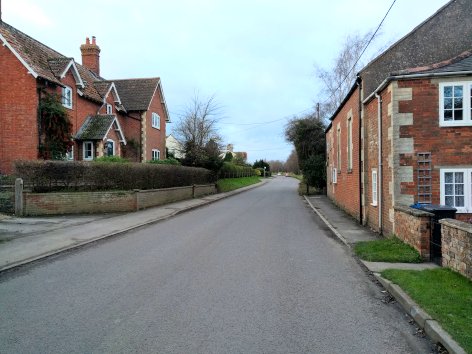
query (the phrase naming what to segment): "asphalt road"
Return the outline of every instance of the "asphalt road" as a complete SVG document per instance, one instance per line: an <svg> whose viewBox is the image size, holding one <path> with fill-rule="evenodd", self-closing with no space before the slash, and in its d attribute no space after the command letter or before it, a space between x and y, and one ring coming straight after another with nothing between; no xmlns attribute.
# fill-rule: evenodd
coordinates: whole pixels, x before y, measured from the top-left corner
<svg viewBox="0 0 472 354"><path fill-rule="evenodd" d="M0 353L312 353L430 353L430 342L414 335L415 327L410 325L397 304L384 304L382 289L373 283L345 247L334 239L296 193L297 182L290 178L278 177L266 185L142 229L59 256L0 276Z"/></svg>

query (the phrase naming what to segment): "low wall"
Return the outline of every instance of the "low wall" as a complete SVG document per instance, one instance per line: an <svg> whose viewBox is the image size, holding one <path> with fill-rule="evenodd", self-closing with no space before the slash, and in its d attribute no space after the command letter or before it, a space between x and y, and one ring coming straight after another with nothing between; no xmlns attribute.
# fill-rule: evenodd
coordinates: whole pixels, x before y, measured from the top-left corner
<svg viewBox="0 0 472 354"><path fill-rule="evenodd" d="M183 200L188 199L192 199L193 195L193 190L192 185L188 187L181 187L161 189L151 190L136 191L137 205L138 210L169 203Z"/></svg>
<svg viewBox="0 0 472 354"><path fill-rule="evenodd" d="M151 190L117 191L89 192L67 192L37 193L23 192L23 210L22 215L27 216L75 214L126 212L134 211L177 201L179 201L216 193L216 186L213 184L209 185L201 185Z"/></svg>
<svg viewBox="0 0 472 354"><path fill-rule="evenodd" d="M441 225L442 239L442 265L458 272L472 280L472 225L464 222L452 219L443 219L438 221Z"/></svg>
<svg viewBox="0 0 472 354"><path fill-rule="evenodd" d="M394 217L394 233L399 239L415 248L424 260L430 260L430 246L431 224L430 217L431 219L432 214L427 212L405 206L395 206L394 209L395 214Z"/></svg>

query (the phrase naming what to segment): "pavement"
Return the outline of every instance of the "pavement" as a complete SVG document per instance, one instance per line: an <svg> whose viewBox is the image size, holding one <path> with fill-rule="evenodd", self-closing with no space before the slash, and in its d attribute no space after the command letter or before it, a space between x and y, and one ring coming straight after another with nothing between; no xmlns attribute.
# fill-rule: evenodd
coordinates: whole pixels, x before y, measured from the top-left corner
<svg viewBox="0 0 472 354"><path fill-rule="evenodd" d="M106 214L102 215L81 215L32 218L22 218L0 215L0 272L10 269L100 240L167 219L178 214L203 206L262 185L267 182L257 184L226 193L222 193L168 204L131 213ZM464 350L441 327L438 322L425 312L398 286L381 277L380 272L387 268L420 270L434 268L439 266L431 263L414 264L369 262L361 261L364 265L378 280L433 341L441 343L451 354L465 354ZM378 234L361 225L354 219L337 207L325 196L313 196L304 198L313 211L319 216L336 237L348 247L352 247L356 242L381 239Z"/></svg>
<svg viewBox="0 0 472 354"><path fill-rule="evenodd" d="M401 263L369 262L361 260L364 265L375 277L382 285L414 320L417 324L434 342L442 344L450 354L466 354L465 350L442 328L438 322L423 310L397 285L382 277L380 273L386 269L393 269L420 270L438 268L439 266L433 263L419 263L421 264ZM381 238L378 234L359 224L359 222L333 204L325 195L304 197L311 208L323 221L330 229L347 247L352 248L355 243L361 241L366 241L377 240Z"/></svg>

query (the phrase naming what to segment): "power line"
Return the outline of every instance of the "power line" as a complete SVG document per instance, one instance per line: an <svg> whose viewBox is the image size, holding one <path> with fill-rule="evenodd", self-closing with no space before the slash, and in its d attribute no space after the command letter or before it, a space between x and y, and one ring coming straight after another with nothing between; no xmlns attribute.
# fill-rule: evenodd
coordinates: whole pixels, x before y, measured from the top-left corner
<svg viewBox="0 0 472 354"><path fill-rule="evenodd" d="M339 85L333 92L337 92L348 78L351 73L371 43L374 38L381 27L386 18L396 2L396 0L393 0L393 1L388 10L381 21L377 28L371 37L361 53L349 71ZM333 96L333 94L323 102L324 104L328 102Z"/></svg>

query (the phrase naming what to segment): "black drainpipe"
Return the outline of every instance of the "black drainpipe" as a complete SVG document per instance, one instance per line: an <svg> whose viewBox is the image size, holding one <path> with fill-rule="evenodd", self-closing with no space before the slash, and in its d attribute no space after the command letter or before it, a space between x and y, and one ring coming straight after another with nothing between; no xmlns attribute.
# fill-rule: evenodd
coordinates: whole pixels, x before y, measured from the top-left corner
<svg viewBox="0 0 472 354"><path fill-rule="evenodd" d="M359 218L359 222L362 226L363 222L363 210L362 195L363 191L362 178L362 150L363 146L362 131L362 94L361 96L362 90L362 80L358 75L356 82L358 86L359 91L358 104L358 115L359 123L358 132L359 140L358 163L358 168L359 196L359 212L360 210Z"/></svg>

